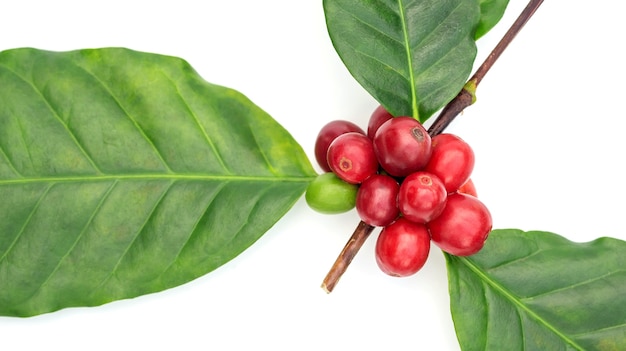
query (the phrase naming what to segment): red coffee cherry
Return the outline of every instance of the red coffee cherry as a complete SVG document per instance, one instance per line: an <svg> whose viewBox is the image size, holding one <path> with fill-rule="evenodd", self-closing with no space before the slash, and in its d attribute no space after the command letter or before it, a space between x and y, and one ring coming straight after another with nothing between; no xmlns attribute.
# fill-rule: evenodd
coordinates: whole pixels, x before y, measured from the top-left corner
<svg viewBox="0 0 626 351"><path fill-rule="evenodd" d="M427 224L431 235L432 241L444 251L450 254L458 256L467 256L475 254L483 247L488 235L492 228L492 217L486 206L477 198L470 195L459 193L448 194L447 201L443 211L439 216Z"/></svg>
<svg viewBox="0 0 626 351"><path fill-rule="evenodd" d="M334 120L322 127L317 136L316 139L314 151L316 160L320 167L326 172L330 172L331 170L327 162L327 154L328 148L334 139L340 135L350 132L357 132L365 135L365 131L357 125L349 121L343 120Z"/></svg>
<svg viewBox="0 0 626 351"><path fill-rule="evenodd" d="M329 145L327 156L327 161L330 168L338 177L347 182L352 184L356 184L360 183L373 174L377 173L378 165L372 142L366 135L356 132L350 132L339 136Z"/></svg>
<svg viewBox="0 0 626 351"><path fill-rule="evenodd" d="M469 179L474 167L475 157L472 149L466 142L456 135L443 133L432 138L432 152L429 160L424 170L432 173L439 177L443 182L448 193L454 192Z"/></svg>
<svg viewBox="0 0 626 351"><path fill-rule="evenodd" d="M400 216L398 220L383 228L378 237L375 248L375 254L377 263L381 270L387 274L393 276L402 277L412 275L421 269L427 260L430 249L430 238L426 225L412 222Z"/></svg>
<svg viewBox="0 0 626 351"><path fill-rule="evenodd" d="M404 177L414 172L422 169L427 163L430 157L431 151L431 138L420 122L411 117L395 117L382 124L376 133L373 140L375 152L379 162L383 169L389 174L396 177Z"/></svg>
<svg viewBox="0 0 626 351"><path fill-rule="evenodd" d="M362 221L372 226L386 226L395 220L399 214L399 210L397 204L398 192L400 186L396 180L390 176L378 174L374 174L362 182L358 190L356 198L356 210Z"/></svg>
<svg viewBox="0 0 626 351"><path fill-rule="evenodd" d="M370 139L374 138L376 132L383 123L392 118L395 118L380 104L373 112L370 118L368 123L367 134Z"/></svg>
<svg viewBox="0 0 626 351"><path fill-rule="evenodd" d="M402 215L407 219L419 223L426 223L437 217L443 211L447 197L447 193L443 183L438 177L430 173L422 171L418 171L409 175L405 178L400 186L398 197L398 206Z"/></svg>
<svg viewBox="0 0 626 351"><path fill-rule="evenodd" d="M471 178L469 178L457 191L457 192L466 194L471 195L475 197L477 197L477 191L473 182Z"/></svg>

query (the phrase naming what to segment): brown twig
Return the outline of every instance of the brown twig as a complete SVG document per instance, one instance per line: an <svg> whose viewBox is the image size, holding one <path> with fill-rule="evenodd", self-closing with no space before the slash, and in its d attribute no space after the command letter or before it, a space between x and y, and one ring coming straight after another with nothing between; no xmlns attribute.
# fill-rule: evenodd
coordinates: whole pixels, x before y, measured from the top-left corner
<svg viewBox="0 0 626 351"><path fill-rule="evenodd" d="M475 102L475 90L486 74L511 42L543 2L543 0L531 0L490 54L476 71L456 97L451 102L447 104L431 126L428 131L431 136L439 134L467 107L471 105ZM322 288L328 293L332 292L338 281L345 272L355 256L371 233L375 228L361 221L339 255L322 283Z"/></svg>
<svg viewBox="0 0 626 351"><path fill-rule="evenodd" d="M536 11L543 2L543 0L531 0L499 42L489 55L468 81L459 94L445 107L431 126L428 131L431 136L439 134L467 107L471 105L475 102L475 92L478 85L504 51Z"/></svg>
<svg viewBox="0 0 626 351"><path fill-rule="evenodd" d="M321 286L327 293L331 293L340 278L346 270L352 260L360 249L375 227L369 225L362 221L360 221L352 235L325 278Z"/></svg>

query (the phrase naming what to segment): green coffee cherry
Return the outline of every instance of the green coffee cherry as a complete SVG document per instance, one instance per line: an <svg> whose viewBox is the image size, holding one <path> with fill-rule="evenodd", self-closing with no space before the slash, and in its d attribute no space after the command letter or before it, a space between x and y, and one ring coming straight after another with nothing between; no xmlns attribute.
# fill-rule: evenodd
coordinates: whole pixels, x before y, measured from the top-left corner
<svg viewBox="0 0 626 351"><path fill-rule="evenodd" d="M311 182L306 191L305 198L308 205L315 211L326 214L336 214L349 211L355 207L356 197L358 186L344 181L331 172L320 174L313 182Z"/></svg>

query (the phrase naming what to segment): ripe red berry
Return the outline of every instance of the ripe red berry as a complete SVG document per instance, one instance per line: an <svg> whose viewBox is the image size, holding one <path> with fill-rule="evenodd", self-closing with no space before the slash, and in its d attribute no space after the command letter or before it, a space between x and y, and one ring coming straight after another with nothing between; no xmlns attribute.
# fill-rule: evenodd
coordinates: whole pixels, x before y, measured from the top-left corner
<svg viewBox="0 0 626 351"><path fill-rule="evenodd" d="M331 170L327 162L327 154L328 148L334 139L340 135L350 132L357 132L365 135L365 131L357 125L349 121L343 120L334 120L322 127L317 136L316 139L314 151L316 160L320 167L326 172L330 172Z"/></svg>
<svg viewBox="0 0 626 351"><path fill-rule="evenodd" d="M377 263L381 270L387 274L400 277L412 275L421 269L427 260L430 249L430 239L428 230L424 224L415 223L401 217L398 220L383 228L378 237L375 248L375 254Z"/></svg>
<svg viewBox="0 0 626 351"><path fill-rule="evenodd" d="M397 117L389 120L382 124L378 130L373 140L376 155L380 164L384 170L392 176L403 177L408 175L423 168L429 160L431 152L431 139L427 132L420 122L411 117Z"/></svg>
<svg viewBox="0 0 626 351"><path fill-rule="evenodd" d="M432 241L444 251L450 254L458 256L467 256L475 254L483 247L488 235L492 228L492 217L486 206L477 198L470 195L459 193L448 194L447 201L443 211L439 216L427 224L431 235Z"/></svg>
<svg viewBox="0 0 626 351"><path fill-rule="evenodd" d="M475 157L472 149L467 143L456 135L443 133L432 138L432 151L430 159L424 169L438 176L443 182L448 193L454 192L469 179L474 167Z"/></svg>
<svg viewBox="0 0 626 351"><path fill-rule="evenodd" d="M457 192L466 194L471 195L475 197L477 197L477 191L473 182L470 178L457 190Z"/></svg>
<svg viewBox="0 0 626 351"><path fill-rule="evenodd" d="M398 197L398 207L405 218L414 222L421 223L426 223L437 217L443 211L447 197L447 193L443 183L437 176L427 172L421 171L410 174L405 178L400 186Z"/></svg>
<svg viewBox="0 0 626 351"><path fill-rule="evenodd" d="M370 139L374 138L376 132L382 124L393 117L382 105L379 105L373 112L370 118L368 123L367 134Z"/></svg>
<svg viewBox="0 0 626 351"><path fill-rule="evenodd" d="M378 164L372 142L366 135L356 132L350 132L339 136L329 145L327 156L327 161L330 168L338 177L347 182L352 184L356 184L360 183L370 176L376 173L378 169Z"/></svg>
<svg viewBox="0 0 626 351"><path fill-rule="evenodd" d="M356 196L356 210L362 221L372 226L386 226L395 220L399 214L399 210L397 204L398 191L400 186L396 180L390 176L378 174L374 174L361 183Z"/></svg>

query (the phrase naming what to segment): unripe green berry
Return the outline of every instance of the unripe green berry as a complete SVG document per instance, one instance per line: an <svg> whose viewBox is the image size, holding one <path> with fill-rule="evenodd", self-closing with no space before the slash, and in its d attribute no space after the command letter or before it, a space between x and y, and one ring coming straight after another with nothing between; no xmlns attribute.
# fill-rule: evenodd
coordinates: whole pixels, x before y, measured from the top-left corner
<svg viewBox="0 0 626 351"><path fill-rule="evenodd" d="M336 214L349 211L355 207L356 197L358 186L344 181L331 172L318 175L316 179L311 182L306 190L305 197L307 204L315 211L326 214Z"/></svg>

